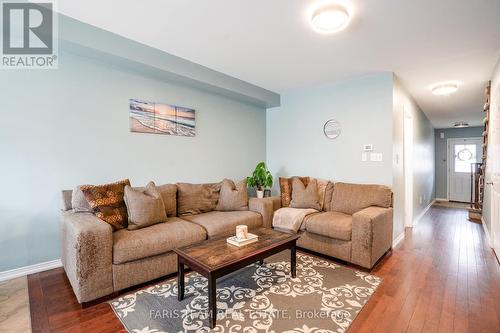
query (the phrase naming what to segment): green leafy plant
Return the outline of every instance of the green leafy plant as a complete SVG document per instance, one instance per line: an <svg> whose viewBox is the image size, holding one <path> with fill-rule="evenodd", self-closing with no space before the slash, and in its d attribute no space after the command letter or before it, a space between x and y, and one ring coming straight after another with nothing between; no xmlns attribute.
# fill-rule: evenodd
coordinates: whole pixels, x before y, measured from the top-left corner
<svg viewBox="0 0 500 333"><path fill-rule="evenodd" d="M257 165L251 176L246 178L246 182L249 187L256 187L258 191L262 191L264 188L268 188L272 186L273 182L273 178L271 174L267 168L264 162L257 163Z"/></svg>

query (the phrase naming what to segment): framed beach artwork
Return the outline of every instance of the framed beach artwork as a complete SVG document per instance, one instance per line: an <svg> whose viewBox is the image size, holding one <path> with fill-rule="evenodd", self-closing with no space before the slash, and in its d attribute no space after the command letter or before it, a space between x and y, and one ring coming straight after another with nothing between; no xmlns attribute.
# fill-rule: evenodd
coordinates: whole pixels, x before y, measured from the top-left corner
<svg viewBox="0 0 500 333"><path fill-rule="evenodd" d="M174 135L191 137L195 137L195 110L189 108L166 104L152 102L134 99L129 99L129 112L130 130L131 132L159 134Z"/></svg>

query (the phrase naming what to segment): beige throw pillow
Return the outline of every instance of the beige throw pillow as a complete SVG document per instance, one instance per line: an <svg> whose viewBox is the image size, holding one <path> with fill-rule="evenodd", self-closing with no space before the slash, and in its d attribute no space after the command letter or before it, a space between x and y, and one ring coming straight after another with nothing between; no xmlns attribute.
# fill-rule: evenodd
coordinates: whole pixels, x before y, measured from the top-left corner
<svg viewBox="0 0 500 333"><path fill-rule="evenodd" d="M153 182L151 182L142 190L133 188L129 186L125 186L125 193L124 197L128 213L128 230L134 230L142 228L166 221L167 219L165 208L161 194L158 190Z"/></svg>
<svg viewBox="0 0 500 333"><path fill-rule="evenodd" d="M237 211L248 210L248 197L246 181L244 180L235 185L233 181L228 179L224 179L221 186L220 194L218 203L216 209L218 211Z"/></svg>
<svg viewBox="0 0 500 333"><path fill-rule="evenodd" d="M71 205L74 212L93 212L92 208L85 197L85 196L81 188L81 186L77 186L72 192Z"/></svg>
<svg viewBox="0 0 500 333"><path fill-rule="evenodd" d="M177 183L178 192L177 211L179 216L193 215L208 212L215 210L219 198L221 183L207 184L201 184Z"/></svg>
<svg viewBox="0 0 500 333"><path fill-rule="evenodd" d="M311 179L306 187L301 180L297 178L293 178L292 183L292 200L290 203L290 207L295 208L302 208L304 209L309 208L319 210L321 210L320 200L318 192L317 179Z"/></svg>

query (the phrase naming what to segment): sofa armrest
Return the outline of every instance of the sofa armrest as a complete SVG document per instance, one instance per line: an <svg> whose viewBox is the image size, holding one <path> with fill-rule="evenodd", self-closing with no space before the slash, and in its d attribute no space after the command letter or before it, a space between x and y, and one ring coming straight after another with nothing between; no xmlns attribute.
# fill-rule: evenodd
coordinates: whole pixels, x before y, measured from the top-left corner
<svg viewBox="0 0 500 333"><path fill-rule="evenodd" d="M392 246L393 222L393 208L386 208L371 206L353 214L352 217L352 239L351 262L366 268L371 269L384 253L388 251Z"/></svg>
<svg viewBox="0 0 500 333"><path fill-rule="evenodd" d="M67 275L78 301L81 303L90 301L109 294L113 292L112 265L112 252L113 240L112 227L99 219L94 215L90 213L75 213L71 211L62 211L61 216L62 242L62 262Z"/></svg>
<svg viewBox="0 0 500 333"><path fill-rule="evenodd" d="M268 197L266 198L249 198L249 210L256 212L261 214L263 219L263 226L271 229L274 213L277 209L281 208L281 198L277 197Z"/></svg>

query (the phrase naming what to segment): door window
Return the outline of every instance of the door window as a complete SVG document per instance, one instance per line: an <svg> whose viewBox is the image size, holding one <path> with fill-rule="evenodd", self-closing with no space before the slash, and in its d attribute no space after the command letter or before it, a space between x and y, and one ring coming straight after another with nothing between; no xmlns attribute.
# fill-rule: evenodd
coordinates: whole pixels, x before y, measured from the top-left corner
<svg viewBox="0 0 500 333"><path fill-rule="evenodd" d="M477 163L476 148L476 144L462 144L460 145L455 145L455 162L454 160L455 169L454 171L458 173L471 173L471 168L470 163Z"/></svg>

